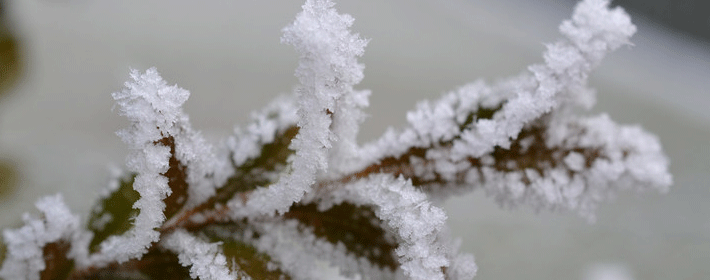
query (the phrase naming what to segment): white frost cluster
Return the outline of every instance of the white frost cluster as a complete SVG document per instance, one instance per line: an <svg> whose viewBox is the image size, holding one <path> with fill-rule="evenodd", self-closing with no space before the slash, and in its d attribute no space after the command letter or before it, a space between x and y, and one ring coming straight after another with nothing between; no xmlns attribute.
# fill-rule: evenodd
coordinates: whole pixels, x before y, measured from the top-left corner
<svg viewBox="0 0 710 280"><path fill-rule="evenodd" d="M480 81L472 83L446 95L436 102L421 101L415 110L406 114L410 126L399 133L391 129L380 139L363 147L363 160L354 170L370 165L385 157L401 157L414 148L428 148L425 157L409 157L413 175L440 185L429 189L442 191L433 196L445 196L461 184L484 189L500 203L508 206L529 205L536 209L565 209L578 211L581 215L592 218L596 204L612 196L619 185L633 186L637 189L654 189L664 191L672 182L668 169L668 161L655 137L635 127L618 126L606 117L582 119L571 114L573 108L589 109L594 103L594 91L586 87L588 75L607 53L629 43L629 38L637 30L621 7L610 9L608 0L585 0L577 5L571 20L564 21L559 27L564 39L548 46L543 56L545 63L529 67L529 72L490 86ZM538 166L542 171L531 169L518 169L514 162L506 163L506 170L500 170L492 154L495 149L509 150L514 141L518 141L524 152L536 139L517 139L521 132L536 126L544 128L543 135L546 149L563 151L552 156L564 156L548 166ZM586 166L585 158L573 150L582 148L598 151L591 166ZM481 109L495 110L491 118L481 118L477 115ZM627 135L632 132L636 138L632 143Z"/></svg>
<svg viewBox="0 0 710 280"><path fill-rule="evenodd" d="M282 42L293 45L300 54L300 61L295 73L301 84L296 90L299 120L298 121L299 131L291 145L296 154L289 159L291 172L283 174L276 184L253 191L245 205L239 198L230 202L233 208L239 209L233 215L270 214L283 213L295 202L299 200L315 183L317 174L328 172L329 161L351 158L355 153L356 146L355 139L358 125L363 117L359 108L367 105L368 92L356 92L352 87L363 79L363 65L357 62L357 57L362 55L367 41L348 31L354 19L350 16L338 14L331 0L307 0L293 24L285 27Z"/></svg>
<svg viewBox="0 0 710 280"><path fill-rule="evenodd" d="M489 154L497 145L506 149L526 125L564 104L568 98L576 100L575 106L583 100L589 100L591 91L585 88L587 78L592 68L598 64L605 54L629 42L629 37L636 31L628 16L620 8L608 9L608 0L586 0L577 5L572 20L563 22L560 29L566 38L548 46L544 56L545 64L529 66L530 72L489 87L481 82L475 82L445 96L434 104L425 101L419 104L416 110L406 115L411 127L400 133L389 132L380 140L366 147L373 153L372 158L378 158L384 155L395 155L403 153L410 147L427 147L435 143L453 140L453 152L450 157L455 161L468 157L476 158ZM491 108L502 102L504 106L490 119L478 119L461 133L458 128L467 118L469 113L481 106Z"/></svg>
<svg viewBox="0 0 710 280"><path fill-rule="evenodd" d="M530 169L514 172L500 172L489 166L481 169L482 178L466 178L473 184L482 182L481 187L501 204L511 206L522 204L531 206L537 210L545 209L552 210L574 210L592 222L595 218L594 213L599 203L613 198L617 190L634 190L638 191L655 190L663 193L667 191L673 178L667 173L669 161L663 154L658 139L637 126L618 126L606 114L594 117L570 120L563 126L550 131L549 144L569 150L573 148L598 148L596 158L588 167L584 156L573 151L567 154L556 167L548 167L542 174ZM526 186L520 181L525 177L529 182Z"/></svg>
<svg viewBox="0 0 710 280"><path fill-rule="evenodd" d="M319 210L324 210L344 202L348 202L358 205L370 205L375 206L375 213L399 238L396 252L405 275L412 279L445 279L441 267L451 267L451 259L456 255L445 233L445 227L446 215L444 211L430 203L426 194L414 188L411 182L401 177L395 179L385 173L348 184L334 185L321 192L326 194L319 195L320 201ZM457 266L447 272L451 275L462 275L455 269L465 269L475 272L459 279L471 279L475 274L476 266L471 255L461 258L456 258L459 262ZM462 260L469 263L462 264Z"/></svg>
<svg viewBox="0 0 710 280"><path fill-rule="evenodd" d="M90 257L93 265L102 266L114 261L121 263L142 256L153 243L159 241L159 234L157 230L165 221L164 211L165 207L164 199L172 193L167 177L163 175L168 171L171 149L160 141L172 136L175 148L175 157L187 170L188 194L186 207L200 203L214 194L214 183L210 178L213 169L212 164L217 161L210 147L199 133L192 131L187 115L183 113L181 105L189 98L189 92L176 86L169 86L158 73L154 67L142 74L135 70L131 70L132 81L127 82L123 90L113 94L121 114L131 120L131 126L117 133L131 150L127 163L128 170L137 174L132 187L141 195L132 207L140 210L130 230L119 236L111 236L100 244L100 252Z"/></svg>
<svg viewBox="0 0 710 280"><path fill-rule="evenodd" d="M231 272L227 265L227 258L222 254L218 243L209 243L201 240L181 229L179 229L165 237L161 241L161 246L170 250L177 254L180 264L186 267L190 265L190 276L196 279L211 280L223 280L236 279L249 280L248 276L240 275L238 279L236 272Z"/></svg>
<svg viewBox="0 0 710 280"><path fill-rule="evenodd" d="M52 243L67 243L70 247L66 257L80 264L85 264L88 252L88 246L90 235L82 228L79 217L71 212L64 203L62 196L58 195L44 197L37 201L35 205L41 212L41 218L33 217L26 213L23 217L25 225L18 229L8 229L3 232L3 238L7 245L7 257L0 270L0 278L6 279L31 280L39 280L41 271L45 269L45 259L43 253L45 246Z"/></svg>
<svg viewBox="0 0 710 280"><path fill-rule="evenodd" d="M276 135L297 124L298 118L294 96L284 95L278 97L261 110L251 114L252 121L245 129L235 128L234 134L228 139L226 145L230 154L232 155L231 161L238 166L244 164L247 160L258 156L262 146L274 142ZM233 169L231 165L227 168Z"/></svg>

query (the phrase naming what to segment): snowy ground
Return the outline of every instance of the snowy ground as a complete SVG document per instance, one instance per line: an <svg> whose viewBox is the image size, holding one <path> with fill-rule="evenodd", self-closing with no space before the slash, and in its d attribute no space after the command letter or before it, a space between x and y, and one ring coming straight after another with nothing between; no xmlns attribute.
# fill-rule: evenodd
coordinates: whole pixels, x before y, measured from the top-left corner
<svg viewBox="0 0 710 280"><path fill-rule="evenodd" d="M293 75L297 54L288 46L279 44L280 29L293 19L301 4L293 0L274 9L272 1L160 1L28 0L7 3L23 46L23 59L27 62L24 81L0 101L0 158L13 161L19 168L21 179L12 197L0 200L0 226L16 225L22 212L33 210L31 203L39 196L61 192L75 211L84 213L105 183L107 163L121 164L127 151L114 132L128 123L112 112L111 92L119 90L128 76L128 67L143 69L155 65L165 79L193 92L186 106L194 127L215 139L230 133L233 125L244 124L250 112L297 83ZM464 250L475 253L480 269L478 279L583 279L586 270L598 264L621 265L638 279L701 279L710 274L710 160L710 81L710 46L671 34L635 19L640 30L632 40L636 46L610 54L592 78L591 84L599 90L597 111L606 111L619 123L640 123L648 130L658 134L670 158L675 185L669 194L624 195L598 212L598 222L591 225L570 214L533 214L518 210L501 210L480 193L454 199L446 205L454 234L463 237ZM419 0L375 1L352 0L339 3L339 10L355 16L355 30L372 39L363 60L366 65L365 78L360 88L372 89L370 115L362 130L361 140L375 139L389 125L404 125L404 114L420 99L432 98L478 77L491 81L517 74L528 65L542 60L543 43L557 39L556 25L571 14L572 4L560 5L551 0L466 1L462 0L432 1Z"/></svg>

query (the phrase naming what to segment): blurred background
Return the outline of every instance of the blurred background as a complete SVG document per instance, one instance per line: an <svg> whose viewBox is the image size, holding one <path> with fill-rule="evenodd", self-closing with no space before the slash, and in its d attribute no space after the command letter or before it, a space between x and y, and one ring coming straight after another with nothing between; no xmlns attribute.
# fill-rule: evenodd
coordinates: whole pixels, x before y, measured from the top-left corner
<svg viewBox="0 0 710 280"><path fill-rule="evenodd" d="M17 0L0 2L0 227L19 226L21 213L34 210L33 203L40 196L61 192L75 212L85 214L106 183L109 163L121 166L128 151L114 133L128 123L113 111L111 93L119 90L128 78L129 66L141 70L155 65L167 81L192 91L185 108L194 126L215 142L247 122L250 111L261 107L278 94L289 92L297 82L293 75L297 54L288 46L279 44L280 31L300 11L300 1L207 0L203 1L132 0ZM594 225L572 214L535 214L525 210L501 210L481 193L454 198L446 204L453 235L462 237L462 250L474 253L480 268L477 279L707 279L710 274L710 68L710 9L702 0L664 1L619 0L614 3L628 8L639 30L632 40L635 45L612 53L592 76L590 84L599 91L595 112L607 112L619 123L637 123L659 136L670 159L675 184L668 194L621 194L617 200L601 207ZM575 1L531 0L390 0L338 0L338 10L355 16L354 30L372 39L362 60L366 67L361 89L372 89L370 114L361 131L361 142L377 138L387 126L402 127L406 112L420 99L435 99L443 93L481 77L490 82L514 75L542 59L543 43L556 41L558 24L570 16Z"/></svg>

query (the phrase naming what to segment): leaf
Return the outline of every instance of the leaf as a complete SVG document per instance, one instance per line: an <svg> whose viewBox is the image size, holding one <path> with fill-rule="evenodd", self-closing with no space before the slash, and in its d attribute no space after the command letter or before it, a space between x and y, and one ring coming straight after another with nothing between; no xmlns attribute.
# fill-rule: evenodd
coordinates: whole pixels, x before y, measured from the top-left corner
<svg viewBox="0 0 710 280"><path fill-rule="evenodd" d="M244 229L246 225L242 223L232 223L230 224L208 226L199 231L212 242L220 242L222 251L226 258L229 265L229 269L241 276L245 275L255 279L290 279L292 278L279 269L273 267L274 265L269 255L258 252L254 246L236 239L236 237L244 235Z"/></svg>
<svg viewBox="0 0 710 280"><path fill-rule="evenodd" d="M376 216L374 210L369 206L358 206L345 202L334 206L323 212L319 211L316 204L298 205L292 206L288 212L283 215L288 219L296 219L304 225L312 228L315 235L325 239L334 244L341 243L351 252L359 257L365 257L372 263L384 268L395 269L400 265L394 253L397 244L381 226L380 220Z"/></svg>
<svg viewBox="0 0 710 280"><path fill-rule="evenodd" d="M56 242L50 243L44 246L43 253L45 264L45 268L41 272L40 279L43 280L66 279L69 274L72 270L74 266L74 261L67 258L67 253L71 247L71 243L61 240Z"/></svg>
<svg viewBox="0 0 710 280"><path fill-rule="evenodd" d="M153 249L147 254L143 256L138 269L141 273L145 274L150 279L192 279L189 275L189 269L179 264L178 258L174 253L157 249Z"/></svg>
<svg viewBox="0 0 710 280"><path fill-rule="evenodd" d="M100 204L96 206L92 212L88 221L87 228L92 231L94 235L89 248L92 253L99 251L100 247L98 245L109 237L115 235L121 235L130 229L133 225L132 220L138 214L140 210L132 208L133 204L139 199L140 195L132 187L135 176L134 174L127 178L121 179L119 183L119 187L107 197L101 200Z"/></svg>
<svg viewBox="0 0 710 280"><path fill-rule="evenodd" d="M292 126L275 136L274 142L262 146L259 156L248 160L243 164L239 166L234 166L236 171L234 175L227 180L226 184L217 190L216 194L196 210L202 210L206 208L212 207L217 204L222 204L233 198L236 194L250 191L262 186L267 186L274 182L275 175L282 171L287 165L287 159L294 152L288 148L291 142L298 132L298 127Z"/></svg>
<svg viewBox="0 0 710 280"><path fill-rule="evenodd" d="M270 259L268 255L260 253L252 246L245 243L233 240L227 240L222 243L223 253L227 258L228 262L231 263L230 268L233 271L239 271L243 272L254 279L290 279L290 277L286 276L283 272L277 269L275 270L269 270L269 265Z"/></svg>
<svg viewBox="0 0 710 280"><path fill-rule="evenodd" d="M82 280L86 279L115 280L151 280L172 279L170 280L192 279L189 274L189 269L180 264L177 256L170 251L158 249L157 247L153 247L139 260L132 260L122 264L113 263L106 267L83 272L79 275L72 275L72 279Z"/></svg>

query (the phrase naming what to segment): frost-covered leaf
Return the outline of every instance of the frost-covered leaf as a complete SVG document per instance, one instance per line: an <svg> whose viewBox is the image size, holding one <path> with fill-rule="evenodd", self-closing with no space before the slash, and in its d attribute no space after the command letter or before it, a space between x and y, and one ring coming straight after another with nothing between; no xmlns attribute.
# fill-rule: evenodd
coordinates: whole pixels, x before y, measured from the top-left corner
<svg viewBox="0 0 710 280"><path fill-rule="evenodd" d="M232 165L236 172L227 180L226 184L218 189L214 197L209 200L212 202L221 203L225 203L239 193L243 193L251 191L259 187L265 187L276 181L279 175L287 166L287 160L294 152L288 147L298 131L297 127L293 126L288 128L274 136L273 142L267 143L260 147L260 153L255 157L247 159L239 165Z"/></svg>
<svg viewBox="0 0 710 280"><path fill-rule="evenodd" d="M239 237L243 237L245 233L245 225L238 223L235 225L223 225L211 226L200 230L200 233L205 235L210 241L219 243L223 254L226 258L229 269L238 275L251 277L251 279L267 279L271 280L290 279L290 276L279 270L268 255L257 251L255 247L245 242L241 241Z"/></svg>
<svg viewBox="0 0 710 280"><path fill-rule="evenodd" d="M323 211L318 210L317 204L297 205L292 206L288 212L284 214L284 218L297 220L302 224L311 228L316 236L325 239L334 244L342 243L348 251L359 257L364 257L374 264L384 268L395 270L399 265L394 251L397 246L395 237L382 228L382 223L370 206L358 206L345 202Z"/></svg>
<svg viewBox="0 0 710 280"><path fill-rule="evenodd" d="M504 206L531 205L534 209L571 210L593 219L593 211L598 203L613 196L617 188L666 190L671 182L667 160L655 138L637 128L616 125L610 120L587 121L574 115L577 108L588 109L594 104L594 91L586 87L588 75L607 53L627 44L635 29L627 14L619 8L610 8L607 0L588 0L578 3L571 20L561 23L560 30L565 37L554 44L547 45L543 64L533 65L523 74L490 86L480 81L469 84L433 102L423 101L406 116L411 126L398 133L390 129L381 139L363 147L363 163L347 177L354 179L381 172L404 176L435 198L442 198L466 190L482 188ZM630 141L625 135L634 131L638 141Z"/></svg>
<svg viewBox="0 0 710 280"><path fill-rule="evenodd" d="M181 229L171 233L162 240L160 245L178 254L179 263L189 268L191 277L205 280L244 279L291 279L271 263L269 256L259 252L252 246L234 238L238 237L237 232L229 231L235 227L208 227L200 231L205 238L193 235Z"/></svg>
<svg viewBox="0 0 710 280"><path fill-rule="evenodd" d="M72 279L79 280L99 279L100 280L159 280L163 279L188 280L194 279L189 275L189 269L180 264L177 255L169 251L160 249L153 247L139 260L131 260L119 265L114 263L102 268L88 270L82 273L74 274Z"/></svg>
<svg viewBox="0 0 710 280"><path fill-rule="evenodd" d="M465 275L464 279L469 279L473 277L477 269L472 255L458 255L456 247L446 233L445 221L446 215L443 210L431 204L426 194L416 189L409 180L405 180L401 176L397 178L384 174L379 174L346 183L328 185L308 197L307 200L318 202L320 209L324 210L347 201L355 205L372 205L376 215L387 229L392 232L397 239L397 246L395 250L399 263L399 267L408 278L415 279L445 279L446 275ZM454 260L467 261L456 266L452 265ZM467 275L459 272L464 270L472 272Z"/></svg>
<svg viewBox="0 0 710 280"><path fill-rule="evenodd" d="M159 238L158 228L169 218L186 207L193 207L203 202L214 194L214 188L217 182L213 180L217 162L211 148L199 134L191 129L187 115L182 112L182 105L189 96L189 92L176 86L168 86L155 69L151 68L144 73L133 70L131 74L132 81L126 82L124 90L112 94L121 113L131 121L131 126L117 133L132 151L127 159L128 170L136 174L132 183L133 189L140 195L132 207L139 210L133 221L133 227L120 235L111 235L100 243L98 253L91 256L92 263L97 266L103 266L115 261L122 262L139 257L147 251Z"/></svg>
<svg viewBox="0 0 710 280"><path fill-rule="evenodd" d="M45 198L36 203L43 215L39 219L26 215L24 227L3 232L8 246L0 276L10 279L61 278L69 273L72 279L331 279L337 275L358 279L471 279L478 269L471 254L458 254L458 243L447 235L446 214L433 201L463 191L482 189L504 206L528 205L537 210L574 210L590 218L597 203L612 197L618 189L666 191L672 180L658 139L636 126L617 125L605 115L587 117L574 115L582 109L587 110L594 104L594 91L586 87L588 75L607 53L626 44L636 29L621 8L609 8L608 0L585 0L578 4L571 19L559 26L564 38L548 45L541 63L518 76L490 85L477 80L435 101L421 101L407 116L409 126L398 132L391 129L375 142L360 147L355 140L370 93L353 89L362 78L364 66L358 62L367 42L349 30L353 17L337 13L331 0L307 0L294 22L285 28L282 41L294 46L300 56L296 74L300 83L292 96L283 96L252 115L254 121L244 129L239 129L218 148L219 157L197 131L193 131L182 107L190 92L167 84L153 67L144 73L133 70L124 90L112 94L120 111L132 124L118 133L131 150L127 160L128 177L114 181L87 221L90 233L80 227L78 217L71 214L59 196Z"/></svg>
<svg viewBox="0 0 710 280"><path fill-rule="evenodd" d="M275 182L281 172L288 167L287 159L293 154L293 150L289 149L289 145L299 129L295 126L291 126L281 131L275 131L270 140L274 142L263 143L259 148L260 152L252 157L242 157L238 166L232 155L230 175L224 185L216 190L215 194L206 201L185 213L184 217L188 217L193 214L222 208L224 204L233 199L241 200L246 198L250 192L260 187L265 187ZM185 219L180 219L167 226L172 227L177 224L186 222ZM262 144L260 140L257 144ZM232 149L232 153L236 152Z"/></svg>
<svg viewBox="0 0 710 280"><path fill-rule="evenodd" d="M133 204L137 201L140 195L133 188L134 175L124 178L119 178L113 183L117 184L117 188L106 197L102 198L92 211L87 224L87 228L94 233L89 249L93 253L99 250L98 245L108 237L114 235L120 235L126 232L132 227L133 219L140 210L132 208Z"/></svg>
<svg viewBox="0 0 710 280"><path fill-rule="evenodd" d="M346 158L355 154L353 149L357 124L360 120L359 108L366 105L366 93L354 93L352 87L362 79L363 66L356 61L362 54L367 41L348 31L354 20L348 15L338 14L331 0L307 0L294 22L283 30L282 42L293 45L300 54L299 65L295 71L300 83L296 91L299 117L298 124L299 130L290 147L296 152L289 160L291 164L291 170L281 175L276 183L264 188L257 189L250 194L248 201L233 200L229 202L235 217L244 217L259 214L273 215L277 212L281 214L287 211L289 207L311 189L318 173L328 172L330 156L329 152L333 145L341 146L334 151ZM333 118L333 115L351 112L355 115ZM347 117L354 117L355 123ZM330 127L337 128L334 132ZM342 144L335 143L340 140Z"/></svg>

